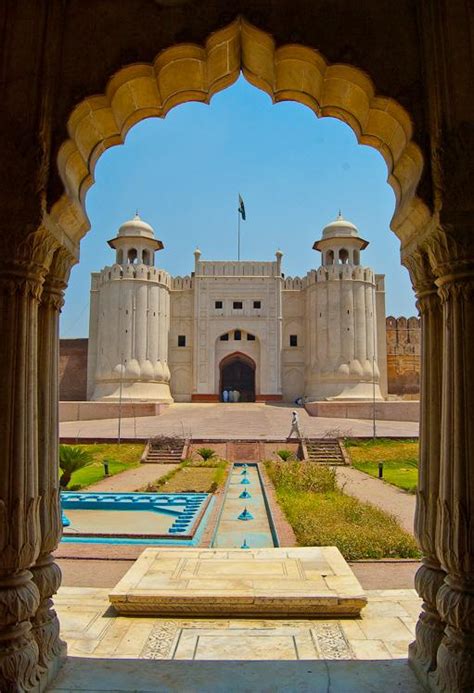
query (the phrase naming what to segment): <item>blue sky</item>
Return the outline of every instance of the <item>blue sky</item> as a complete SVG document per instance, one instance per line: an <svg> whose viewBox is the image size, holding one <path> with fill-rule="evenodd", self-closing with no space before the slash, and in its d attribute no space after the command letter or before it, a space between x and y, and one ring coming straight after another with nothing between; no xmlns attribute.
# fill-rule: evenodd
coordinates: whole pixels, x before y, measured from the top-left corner
<svg viewBox="0 0 474 693"><path fill-rule="evenodd" d="M95 173L96 182L88 193L86 205L92 228L82 242L80 263L72 271L61 321L61 337L79 337L88 335L90 273L113 263L114 253L105 242L115 235L121 223L132 217L138 208L141 217L152 225L166 248L156 255L156 264L174 275L191 273L195 246L201 247L202 259L235 259L237 251L237 200L239 191L245 201L247 220L241 226L241 259L271 260L279 247L283 252L283 270L287 276L303 275L320 264L320 255L312 250L313 242L320 237L322 228L337 216L338 211L358 226L361 235L371 243L360 260L386 276L386 297L387 315L415 315L415 303L407 272L399 263L399 241L388 227L394 208L394 194L387 182L386 164L375 149L359 145L350 127L332 118L317 119L307 107L291 102L273 105L269 97L240 78L236 84L215 96L210 105L186 104L173 109L165 119L149 119L138 124L128 134L125 145L109 149L99 160Z"/></svg>

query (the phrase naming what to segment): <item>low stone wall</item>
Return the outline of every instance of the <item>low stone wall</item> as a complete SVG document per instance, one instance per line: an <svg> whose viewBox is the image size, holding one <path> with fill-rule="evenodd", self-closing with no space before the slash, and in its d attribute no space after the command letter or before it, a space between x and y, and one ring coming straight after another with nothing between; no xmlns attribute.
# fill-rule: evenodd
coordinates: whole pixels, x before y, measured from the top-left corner
<svg viewBox="0 0 474 693"><path fill-rule="evenodd" d="M119 413L122 418L129 418L160 415L168 405L159 403L149 402L122 402L121 406L118 402L73 401L61 401L59 404L59 418L60 422L84 420L114 419L119 417Z"/></svg>
<svg viewBox="0 0 474 693"><path fill-rule="evenodd" d="M305 404L306 410L310 416L316 416L330 418L367 419L373 419L373 402L310 402ZM375 415L377 420L386 421L404 421L419 422L419 401L384 401L386 402L375 402Z"/></svg>

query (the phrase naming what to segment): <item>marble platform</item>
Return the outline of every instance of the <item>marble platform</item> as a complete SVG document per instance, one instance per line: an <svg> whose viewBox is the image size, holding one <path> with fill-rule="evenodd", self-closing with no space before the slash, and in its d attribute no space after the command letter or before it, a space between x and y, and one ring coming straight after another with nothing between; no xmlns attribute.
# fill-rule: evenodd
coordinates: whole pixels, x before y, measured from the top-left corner
<svg viewBox="0 0 474 693"><path fill-rule="evenodd" d="M120 615L220 617L236 616L295 617L315 618L323 616L346 617L359 615L367 600L362 587L337 548L333 547L309 547L305 548L273 548L249 550L235 549L168 549L147 548L109 595L110 601Z"/></svg>

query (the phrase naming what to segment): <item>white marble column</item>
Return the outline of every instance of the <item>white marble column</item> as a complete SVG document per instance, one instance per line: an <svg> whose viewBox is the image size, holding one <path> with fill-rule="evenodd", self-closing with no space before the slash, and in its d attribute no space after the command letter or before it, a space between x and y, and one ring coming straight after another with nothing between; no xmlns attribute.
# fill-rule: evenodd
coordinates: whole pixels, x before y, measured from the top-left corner
<svg viewBox="0 0 474 693"><path fill-rule="evenodd" d="M436 604L437 595L445 577L436 553L435 539L438 504L440 468L440 447L443 339L441 302L438 295L434 277L425 254L418 252L403 261L409 269L412 281L418 299L417 304L421 319L422 349L421 359L420 424L420 438L419 471L415 520L415 534L423 553L422 564L415 577L415 586L419 595L423 598L422 610L416 626L416 639L409 649L410 662L423 680L435 669L438 648L444 632L444 623L439 614Z"/></svg>
<svg viewBox="0 0 474 693"><path fill-rule="evenodd" d="M440 454L440 480L437 516L436 551L442 567L447 573L444 583L437 592L437 609L447 625L437 655L437 667L434 677L438 691L474 691L474 360L473 356L474 334L474 232L472 225L467 228L452 228L440 231L429 248L430 260L433 267L442 304L443 338L441 437Z"/></svg>
<svg viewBox="0 0 474 693"><path fill-rule="evenodd" d="M39 668L46 671L61 652L65 652L65 644L59 639L59 621L53 608L52 597L57 591L61 582L61 572L52 555L60 540L62 529L59 493L58 461L59 457L58 444L58 388L59 315L63 302L63 296L70 270L74 261L73 257L63 249L58 249L55 254L49 271L44 283L38 313L38 484L40 500L39 513L41 536L40 555L32 568L33 580L40 594L40 604L32 621L33 633L39 648Z"/></svg>
<svg viewBox="0 0 474 693"><path fill-rule="evenodd" d="M31 619L37 611L40 601L40 594L29 569L35 562L41 550L40 499L38 479L38 351L37 346L38 310L44 278L52 255L54 245L47 233L41 229L29 235L16 247L3 247L0 262L0 371L0 650L0 688L1 692L28 690L38 679L38 646L32 631Z"/></svg>

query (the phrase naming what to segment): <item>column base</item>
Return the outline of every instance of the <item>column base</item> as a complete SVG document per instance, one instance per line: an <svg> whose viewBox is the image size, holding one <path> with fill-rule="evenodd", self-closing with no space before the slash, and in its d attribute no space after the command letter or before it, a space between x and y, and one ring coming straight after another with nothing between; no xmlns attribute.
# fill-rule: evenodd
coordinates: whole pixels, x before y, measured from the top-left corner
<svg viewBox="0 0 474 693"><path fill-rule="evenodd" d="M67 647L66 643L61 641L61 650L59 654L50 659L46 668L42 669L41 673L38 677L38 682L31 691L31 693L44 693L52 684L59 673L60 670L67 660Z"/></svg>
<svg viewBox="0 0 474 693"><path fill-rule="evenodd" d="M440 693L440 689L437 684L435 671L427 671L425 666L416 656L412 656L412 647L414 643L409 646L409 651L408 662L417 679L426 691L430 693Z"/></svg>

